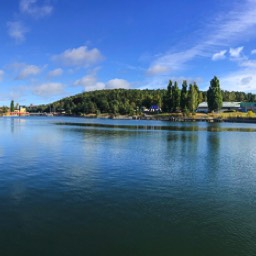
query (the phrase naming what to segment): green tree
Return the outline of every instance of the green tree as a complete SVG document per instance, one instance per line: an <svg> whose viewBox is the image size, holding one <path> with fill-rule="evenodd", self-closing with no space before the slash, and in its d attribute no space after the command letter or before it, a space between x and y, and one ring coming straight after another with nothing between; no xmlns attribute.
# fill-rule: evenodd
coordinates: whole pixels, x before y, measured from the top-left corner
<svg viewBox="0 0 256 256"><path fill-rule="evenodd" d="M117 114L119 111L119 102L116 100L114 100L110 102L110 107L109 105L110 109L110 113L115 114Z"/></svg>
<svg viewBox="0 0 256 256"><path fill-rule="evenodd" d="M200 102L200 93L199 88L196 82L193 83L193 84L196 91L196 109L197 107Z"/></svg>
<svg viewBox="0 0 256 256"><path fill-rule="evenodd" d="M221 109L223 100L219 82L218 78L215 75L214 77L210 82L210 86L207 92L207 95L208 109L210 112L213 111L218 111Z"/></svg>
<svg viewBox="0 0 256 256"><path fill-rule="evenodd" d="M254 94L250 93L249 94L248 92L247 97L248 102L254 102L256 100L256 96Z"/></svg>
<svg viewBox="0 0 256 256"><path fill-rule="evenodd" d="M173 109L173 89L172 80L170 80L168 86L167 85L166 100L165 98L166 104L166 108L167 112L171 112Z"/></svg>
<svg viewBox="0 0 256 256"><path fill-rule="evenodd" d="M185 79L182 84L181 95L180 102L180 106L183 112L187 107L188 103L188 95L187 86L187 82Z"/></svg>
<svg viewBox="0 0 256 256"><path fill-rule="evenodd" d="M2 112L3 113L7 113L8 111L8 107L7 106L3 106L2 109L1 113Z"/></svg>
<svg viewBox="0 0 256 256"><path fill-rule="evenodd" d="M12 100L10 104L10 111L13 112L14 112L14 101Z"/></svg>
<svg viewBox="0 0 256 256"><path fill-rule="evenodd" d="M172 89L172 97L173 107L172 111L176 111L176 110L180 109L180 94L181 96L180 90L178 86L178 84L175 80L174 85Z"/></svg>
<svg viewBox="0 0 256 256"><path fill-rule="evenodd" d="M198 104L204 101L204 97L203 92L199 91L198 94Z"/></svg>
<svg viewBox="0 0 256 256"><path fill-rule="evenodd" d="M188 97L188 108L190 112L194 113L196 111L198 104L198 88L195 82L194 84L190 84L189 86Z"/></svg>

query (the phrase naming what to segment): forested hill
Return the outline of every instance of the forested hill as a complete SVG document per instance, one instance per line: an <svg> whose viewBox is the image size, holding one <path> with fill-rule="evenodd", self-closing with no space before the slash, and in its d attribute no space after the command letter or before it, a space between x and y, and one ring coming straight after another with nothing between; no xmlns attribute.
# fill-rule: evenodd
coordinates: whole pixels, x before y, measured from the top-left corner
<svg viewBox="0 0 256 256"><path fill-rule="evenodd" d="M78 115L82 114L99 113L125 114L132 115L141 111L142 107L149 108L153 105L157 105L165 112L170 112L179 110L183 111L186 109L187 111L194 112L196 107L200 102L207 101L207 93L203 91L199 91L198 87L195 84L187 86L182 85L182 89L180 89L175 84L165 89L150 90L148 89L143 90L135 89L120 89L100 90L81 93L73 96L64 98L60 100L47 105L41 105L33 108L29 111L51 112L64 112L68 114L73 114ZM255 101L255 95L250 93L222 91L222 95L223 101Z"/></svg>
<svg viewBox="0 0 256 256"><path fill-rule="evenodd" d="M38 106L37 107L36 111L48 112L51 111L61 112L62 111L68 114L79 114L83 113L87 114L100 112L98 113L127 114L133 114L143 106L148 108L152 105L158 105L159 107L163 107L163 100L167 90L155 90L123 89L111 89L109 90L101 90L86 92L62 99L51 104Z"/></svg>

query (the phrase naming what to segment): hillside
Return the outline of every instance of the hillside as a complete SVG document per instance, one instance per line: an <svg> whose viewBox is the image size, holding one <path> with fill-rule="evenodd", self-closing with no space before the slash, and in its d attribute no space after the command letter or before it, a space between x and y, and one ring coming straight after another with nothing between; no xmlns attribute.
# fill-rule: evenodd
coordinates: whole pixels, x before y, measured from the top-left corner
<svg viewBox="0 0 256 256"><path fill-rule="evenodd" d="M135 89L112 89L108 90L101 90L85 92L72 96L64 98L50 104L37 106L27 109L31 112L55 112L73 115L92 114L102 113L101 114L107 113L112 114L131 115L140 113L143 107L148 109L153 105L159 106L163 112L172 112L173 109L170 109L170 102L175 100L168 95L168 90L163 89L151 90L147 89L143 90ZM226 91L222 91L223 101L255 101L255 95L250 93L247 94L243 92ZM197 90L196 104L207 100L206 96L206 92ZM178 102L175 110L182 110L181 97L182 92L179 88L177 92L178 98ZM187 89L186 96L186 107L189 112L194 112L189 109L190 102L193 97L189 96L190 91Z"/></svg>

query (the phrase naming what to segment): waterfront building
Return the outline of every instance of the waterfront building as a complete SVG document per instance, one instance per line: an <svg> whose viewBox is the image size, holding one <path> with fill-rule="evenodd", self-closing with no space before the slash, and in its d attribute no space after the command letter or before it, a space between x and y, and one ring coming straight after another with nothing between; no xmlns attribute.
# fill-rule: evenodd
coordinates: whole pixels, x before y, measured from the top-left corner
<svg viewBox="0 0 256 256"><path fill-rule="evenodd" d="M240 111L241 109L241 102L223 102L222 107L220 111L220 112L231 111ZM208 111L208 104L207 102L203 102L199 104L197 108L196 112L207 113Z"/></svg>
<svg viewBox="0 0 256 256"><path fill-rule="evenodd" d="M244 112L246 112L251 111L256 112L256 102L241 102L240 107L241 107L241 111Z"/></svg>

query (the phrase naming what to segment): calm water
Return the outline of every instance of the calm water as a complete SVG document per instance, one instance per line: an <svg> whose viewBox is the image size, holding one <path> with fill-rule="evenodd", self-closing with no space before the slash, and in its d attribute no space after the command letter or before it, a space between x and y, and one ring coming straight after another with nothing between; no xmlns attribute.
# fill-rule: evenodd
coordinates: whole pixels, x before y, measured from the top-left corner
<svg viewBox="0 0 256 256"><path fill-rule="evenodd" d="M250 124L168 123L170 122L105 120L70 118L34 118L0 118L0 255L34 255L132 255L203 255L232 255L256 255L256 125Z"/></svg>

